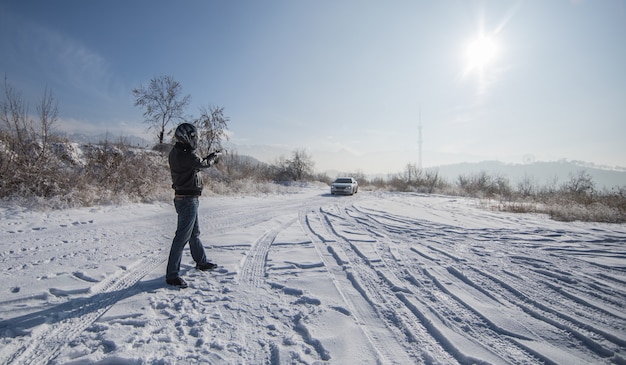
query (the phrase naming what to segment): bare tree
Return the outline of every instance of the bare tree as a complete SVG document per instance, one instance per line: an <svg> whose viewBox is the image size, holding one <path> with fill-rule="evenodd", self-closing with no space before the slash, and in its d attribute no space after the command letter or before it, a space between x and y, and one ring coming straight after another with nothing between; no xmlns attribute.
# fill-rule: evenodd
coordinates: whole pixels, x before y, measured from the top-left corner
<svg viewBox="0 0 626 365"><path fill-rule="evenodd" d="M221 149L221 142L223 139L228 140L228 135L226 134L227 124L230 118L224 115L224 108L212 106L206 107L202 106L200 109L201 116L195 120L195 124L198 129L199 139L199 144L198 148L201 155L206 155L213 149Z"/></svg>
<svg viewBox="0 0 626 365"><path fill-rule="evenodd" d="M290 167L290 161L283 155L277 157L272 166L272 173L273 177L276 182L283 182L288 180L292 180L293 178Z"/></svg>
<svg viewBox="0 0 626 365"><path fill-rule="evenodd" d="M50 137L53 125L57 121L58 107L50 91L46 88L41 101L37 106L39 121L32 119L29 113L27 104L18 91L9 84L5 75L4 93L0 102L0 170L3 178L0 184L0 197L18 193L40 196L48 196L54 191L58 190L64 175L59 173L58 160L52 155Z"/></svg>
<svg viewBox="0 0 626 365"><path fill-rule="evenodd" d="M410 163L406 165L405 172L405 180L407 185L416 187L421 183L422 179L422 171L416 164L412 164Z"/></svg>
<svg viewBox="0 0 626 365"><path fill-rule="evenodd" d="M519 194L523 197L527 197L534 196L536 193L536 183L533 177L529 176L525 172L522 180L518 182L517 186L517 190Z"/></svg>
<svg viewBox="0 0 626 365"><path fill-rule="evenodd" d="M278 157L272 166L274 179L275 181L284 182L290 180L296 181L312 177L314 170L314 163L311 156L307 154L305 150L294 150L292 153L292 158L288 159L282 155Z"/></svg>
<svg viewBox="0 0 626 365"><path fill-rule="evenodd" d="M592 198L594 194L596 189L595 184L591 175L585 170L581 170L575 175L571 175L569 181L563 184L562 188L561 188L564 193L568 194L575 200L581 203L590 204L593 200Z"/></svg>
<svg viewBox="0 0 626 365"><path fill-rule="evenodd" d="M58 118L58 104L55 100L50 90L46 87L44 93L40 102L37 106L37 110L40 120L39 128L40 127L39 135L41 139L41 145L42 147L39 159L43 157L47 156L50 135L53 127Z"/></svg>
<svg viewBox="0 0 626 365"><path fill-rule="evenodd" d="M430 169L432 170L427 170L425 171L424 182L425 185L428 193L431 194L435 191L435 188L440 187L443 183L443 182L439 176L439 171L435 169Z"/></svg>
<svg viewBox="0 0 626 365"><path fill-rule="evenodd" d="M32 129L32 121L28 116L28 107L21 95L8 81L5 75L4 86L4 97L1 105L2 111L0 118L2 121L2 129L4 129L6 134L6 141L9 145L8 147L18 154L22 154L26 152L26 148L27 144L30 139L29 133Z"/></svg>
<svg viewBox="0 0 626 365"><path fill-rule="evenodd" d="M47 148L49 144L49 139L52 128L58 117L58 106L50 90L46 87L40 102L36 107L39 118L39 123L36 123L29 115L27 103L23 99L21 94L10 85L5 76L5 91L3 100L1 104L0 123L0 128L4 129L7 134L12 148L16 152L22 154L27 154L36 153L40 159L47 152Z"/></svg>
<svg viewBox="0 0 626 365"><path fill-rule="evenodd" d="M301 180L304 178L313 174L314 167L314 163L311 156L307 154L305 150L296 150L292 152L292 158L289 162L289 165L292 172L294 180Z"/></svg>
<svg viewBox="0 0 626 365"><path fill-rule="evenodd" d="M184 121L184 112L191 99L190 95L182 96L182 88L179 82L170 76L165 75L151 79L148 89L141 86L132 90L135 100L135 105L144 109L144 122L149 124L157 133L157 137L159 144L163 144L165 134L169 124L173 120L177 120Z"/></svg>

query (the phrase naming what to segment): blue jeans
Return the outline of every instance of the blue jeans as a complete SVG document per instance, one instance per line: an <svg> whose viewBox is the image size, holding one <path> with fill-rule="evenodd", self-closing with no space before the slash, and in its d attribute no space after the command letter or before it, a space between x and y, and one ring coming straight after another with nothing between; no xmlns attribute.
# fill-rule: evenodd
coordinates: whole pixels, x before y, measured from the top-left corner
<svg viewBox="0 0 626 365"><path fill-rule="evenodd" d="M173 279L179 276L180 266L184 248L187 242L189 243L191 254L196 263L202 263L206 262L206 255L201 241L199 237L200 233L198 221L198 211L199 201L197 196L186 196L184 197L175 197L174 203L178 217L177 229L172 244L169 256L167 267L166 279Z"/></svg>

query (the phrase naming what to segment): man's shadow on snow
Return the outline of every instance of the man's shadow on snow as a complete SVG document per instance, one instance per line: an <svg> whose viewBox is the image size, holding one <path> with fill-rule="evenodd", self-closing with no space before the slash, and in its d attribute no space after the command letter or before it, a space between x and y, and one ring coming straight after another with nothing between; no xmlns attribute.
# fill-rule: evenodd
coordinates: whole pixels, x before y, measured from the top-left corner
<svg viewBox="0 0 626 365"><path fill-rule="evenodd" d="M70 326L69 320L85 316L103 309L103 312L89 321L89 325L107 310L118 302L138 294L151 292L160 288L167 288L163 277L159 277L148 281L139 281L131 286L126 288L114 291L98 293L91 296L74 298L70 299L69 301L48 307L44 309L13 318L4 320L0 320L0 338L12 338L20 336L30 335L30 331L36 327L45 324L53 325L67 320ZM29 298L16 299L0 302L0 307L9 303L28 300Z"/></svg>

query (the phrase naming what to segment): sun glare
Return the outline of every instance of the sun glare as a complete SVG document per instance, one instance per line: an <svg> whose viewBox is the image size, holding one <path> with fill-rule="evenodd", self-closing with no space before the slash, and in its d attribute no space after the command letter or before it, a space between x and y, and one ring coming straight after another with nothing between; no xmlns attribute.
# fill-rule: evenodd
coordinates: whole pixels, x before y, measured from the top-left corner
<svg viewBox="0 0 626 365"><path fill-rule="evenodd" d="M479 36L478 38L468 44L466 51L468 71L475 69L481 70L490 63L492 62L497 52L497 45L491 37L483 36Z"/></svg>

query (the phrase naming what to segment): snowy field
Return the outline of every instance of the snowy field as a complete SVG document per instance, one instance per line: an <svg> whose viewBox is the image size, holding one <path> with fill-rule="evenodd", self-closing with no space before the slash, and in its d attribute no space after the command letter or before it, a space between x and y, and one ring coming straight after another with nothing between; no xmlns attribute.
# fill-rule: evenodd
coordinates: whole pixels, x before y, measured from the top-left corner
<svg viewBox="0 0 626 365"><path fill-rule="evenodd" d="M295 193L257 197L205 197L200 201L202 237L208 256L222 267L211 273L196 271L187 248L181 272L191 287L181 290L164 285L165 263L177 221L172 203L100 207L47 212L0 206L0 364L512 364L626 364L626 227L622 225L554 222L542 215L517 215L481 209L475 200L447 197L360 191L356 196L330 196L326 189L308 188Z"/></svg>

